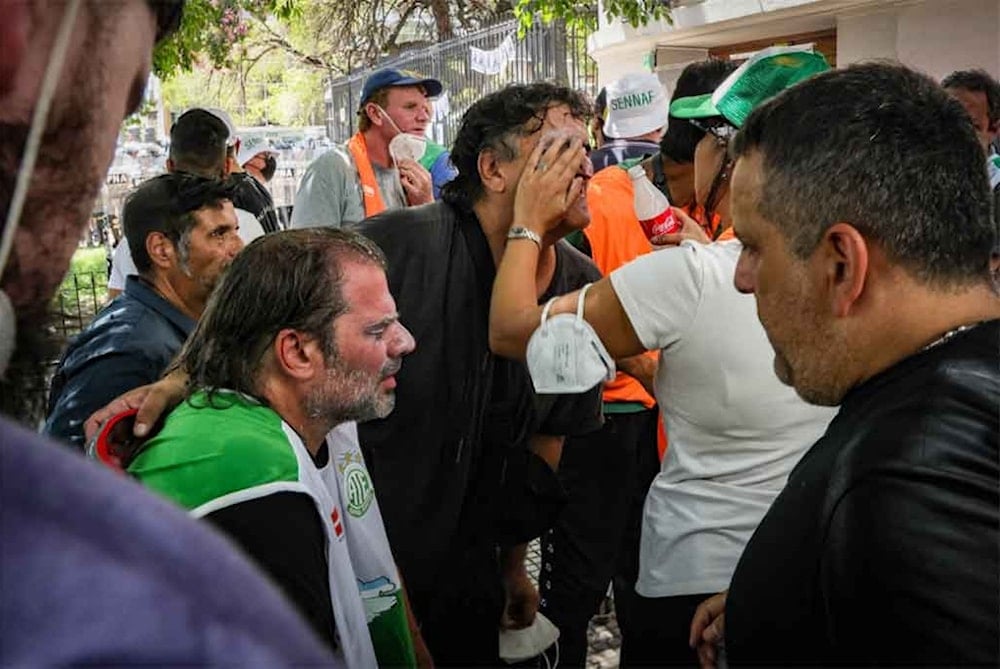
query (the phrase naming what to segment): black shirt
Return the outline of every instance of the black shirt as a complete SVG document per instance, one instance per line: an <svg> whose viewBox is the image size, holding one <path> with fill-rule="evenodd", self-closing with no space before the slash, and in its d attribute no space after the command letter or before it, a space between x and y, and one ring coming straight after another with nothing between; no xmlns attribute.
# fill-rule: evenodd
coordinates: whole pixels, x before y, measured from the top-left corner
<svg viewBox="0 0 1000 669"><path fill-rule="evenodd" d="M473 544L488 546L481 554L492 555L492 545L527 540L495 514L512 497L522 494L548 499L558 483L551 471L526 455L526 439L531 434L573 435L591 431L601 425L600 387L581 395L553 396L537 403L525 365L493 356L488 347L488 314L495 267L489 247L475 214L440 202L422 206L390 211L362 222L360 231L378 243L387 255L389 288L395 298L402 323L411 331L417 343L415 351L405 359L398 377L396 408L388 418L359 424L360 441L378 496L389 539L418 616L442 579L442 563ZM565 243L557 244L557 268L548 292L562 295L601 277L589 260Z"/></svg>
<svg viewBox="0 0 1000 669"><path fill-rule="evenodd" d="M1000 664L1000 604L997 585L1000 574L1000 468L998 454L1000 398L1000 321L989 321L900 362L851 391L823 437L804 456L745 549L732 580L726 608L726 650L730 664L935 664Z"/></svg>
<svg viewBox="0 0 1000 669"><path fill-rule="evenodd" d="M230 175L236 183L236 187L232 200L234 207L250 212L257 218L265 234L275 232L281 229L271 194L249 173L243 172Z"/></svg>
<svg viewBox="0 0 1000 669"><path fill-rule="evenodd" d="M326 535L312 499L306 494L294 492L279 492L264 497L238 503L207 514L205 518L237 543L260 569L272 579L320 638L331 648L337 648L326 549Z"/></svg>

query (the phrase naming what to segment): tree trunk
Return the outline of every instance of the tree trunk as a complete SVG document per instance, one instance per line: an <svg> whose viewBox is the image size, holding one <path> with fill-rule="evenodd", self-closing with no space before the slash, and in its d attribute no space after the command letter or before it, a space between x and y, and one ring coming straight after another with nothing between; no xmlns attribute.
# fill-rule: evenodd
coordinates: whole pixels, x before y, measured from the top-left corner
<svg viewBox="0 0 1000 669"><path fill-rule="evenodd" d="M239 67L240 108L240 121L242 125L246 125L247 103L247 92L246 88L247 80L247 70L245 66L246 54L245 46L241 48L241 53Z"/></svg>
<svg viewBox="0 0 1000 669"><path fill-rule="evenodd" d="M430 0L429 5L435 20L438 41L443 41L453 37L453 30L448 0Z"/></svg>
<svg viewBox="0 0 1000 669"><path fill-rule="evenodd" d="M553 76L557 84L568 86L570 82L569 79L567 57L567 34L565 22L561 19L556 19L551 24L551 31L553 62Z"/></svg>

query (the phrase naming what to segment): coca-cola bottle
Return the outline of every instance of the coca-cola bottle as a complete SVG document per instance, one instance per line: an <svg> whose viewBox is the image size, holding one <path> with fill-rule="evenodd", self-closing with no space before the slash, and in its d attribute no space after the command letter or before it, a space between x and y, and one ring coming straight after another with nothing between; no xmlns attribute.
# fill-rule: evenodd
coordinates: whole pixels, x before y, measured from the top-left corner
<svg viewBox="0 0 1000 669"><path fill-rule="evenodd" d="M634 210L646 236L650 239L662 235L678 231L682 226L681 221L674 215L670 203L665 195L651 183L642 165L638 164L628 170L634 189Z"/></svg>

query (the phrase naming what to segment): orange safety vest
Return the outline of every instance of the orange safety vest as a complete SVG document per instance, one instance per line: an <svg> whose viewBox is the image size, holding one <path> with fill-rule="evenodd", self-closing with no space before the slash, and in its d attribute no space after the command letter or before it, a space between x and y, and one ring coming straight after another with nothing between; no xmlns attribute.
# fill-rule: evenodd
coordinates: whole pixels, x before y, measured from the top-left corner
<svg viewBox="0 0 1000 669"><path fill-rule="evenodd" d="M634 213L634 189L627 171L616 165L608 167L596 173L590 181L587 190L587 200L592 222L583 230L590 247L593 261L604 276L641 255L651 252L653 248ZM605 402L635 402L651 409L656 403L637 380L619 371L615 379L605 384L603 398ZM667 439L660 415L658 422L658 453L661 459L667 447ZM654 359L659 356L659 351L649 351L644 354Z"/></svg>
<svg viewBox="0 0 1000 669"><path fill-rule="evenodd" d="M590 246L594 263L604 276L641 255L651 252L652 247L634 213L634 190L628 173L619 166L611 166L596 173L589 183L587 189L587 201L591 217L590 225L583 230ZM604 386L604 402L638 402L650 409L656 402L633 377L619 372L615 379ZM658 352L645 353L654 359L658 356Z"/></svg>
<svg viewBox="0 0 1000 669"><path fill-rule="evenodd" d="M594 263L605 276L637 257L654 250L634 213L634 188L626 170L619 166L611 166L596 173L588 184L587 199L592 221L584 231L590 246ZM637 402L648 408L654 406L655 401L635 379L626 374L619 372L615 379L605 385L604 402ZM703 224L710 235L717 230L721 222L717 214L706 226L704 207L692 205L685 209L693 218ZM661 419L658 432L658 448L661 459L667 445L667 439ZM734 237L732 228L727 228L715 241L723 241ZM658 351L645 353L652 357L658 356Z"/></svg>
<svg viewBox="0 0 1000 669"><path fill-rule="evenodd" d="M366 217L370 217L387 210L382 198L371 162L369 158L366 142L363 134L359 131L347 142L347 148L353 158L360 180Z"/></svg>

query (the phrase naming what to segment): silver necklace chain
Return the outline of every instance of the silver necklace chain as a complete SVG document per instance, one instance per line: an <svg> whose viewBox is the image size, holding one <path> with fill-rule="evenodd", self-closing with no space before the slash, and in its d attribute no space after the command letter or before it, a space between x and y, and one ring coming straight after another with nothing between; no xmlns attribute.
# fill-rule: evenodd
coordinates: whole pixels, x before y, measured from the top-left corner
<svg viewBox="0 0 1000 669"><path fill-rule="evenodd" d="M928 344L921 349L921 352L925 352L944 344L958 334L975 327L981 323L969 324L957 327L945 333L937 339Z"/></svg>

